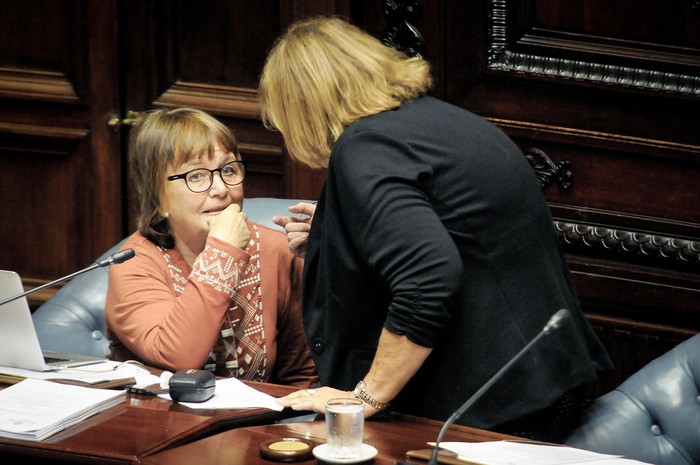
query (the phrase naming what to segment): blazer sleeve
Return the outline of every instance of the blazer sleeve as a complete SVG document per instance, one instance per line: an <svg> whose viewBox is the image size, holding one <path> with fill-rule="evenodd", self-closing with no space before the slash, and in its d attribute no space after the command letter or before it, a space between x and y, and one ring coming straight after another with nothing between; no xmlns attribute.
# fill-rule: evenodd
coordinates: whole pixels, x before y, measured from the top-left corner
<svg viewBox="0 0 700 465"><path fill-rule="evenodd" d="M330 175L336 183L344 224L340 225L349 231L357 251L385 286L391 297L384 327L395 334L405 335L414 343L427 347L434 347L449 322L455 293L459 287L463 266L458 250L431 203L431 180L433 176L431 165L421 158L404 142L384 133L367 130L346 135L337 143L329 165Z"/></svg>

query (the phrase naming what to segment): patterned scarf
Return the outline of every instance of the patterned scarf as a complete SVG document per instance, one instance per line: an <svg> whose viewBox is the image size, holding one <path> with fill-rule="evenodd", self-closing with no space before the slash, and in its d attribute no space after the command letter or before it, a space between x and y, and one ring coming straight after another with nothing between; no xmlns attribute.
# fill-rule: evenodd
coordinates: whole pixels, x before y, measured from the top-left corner
<svg viewBox="0 0 700 465"><path fill-rule="evenodd" d="M191 274L193 280L209 284L220 292L226 292L231 298L231 303L222 325L219 338L214 345L204 368L213 371L216 375L256 381L264 381L267 363L260 283L260 251L259 232L256 226L249 224L251 228L251 239L245 251L251 256L247 263L232 257L220 249L207 245L204 252L195 261ZM171 263L167 250L161 249L168 266L173 285L177 296L182 294L187 279L179 268Z"/></svg>

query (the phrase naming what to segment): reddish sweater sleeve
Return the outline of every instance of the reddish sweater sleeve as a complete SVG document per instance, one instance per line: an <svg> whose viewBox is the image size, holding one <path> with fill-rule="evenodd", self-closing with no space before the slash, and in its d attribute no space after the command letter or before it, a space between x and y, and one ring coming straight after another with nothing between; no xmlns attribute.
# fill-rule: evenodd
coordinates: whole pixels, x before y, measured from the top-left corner
<svg viewBox="0 0 700 465"><path fill-rule="evenodd" d="M126 346L127 350L121 353L133 353L139 359L150 365L172 370L176 370L203 366L219 334L239 273L247 264L249 257L245 252L225 242L210 238L190 273L184 270L181 278L182 292L178 297L173 287L170 266L165 260L161 251L153 244L136 232L124 246L134 248L136 254L134 258L110 269L107 299L105 313L109 334L117 353L120 345ZM202 269L203 264L210 268L215 261L221 262L221 269L226 269L227 273L218 273L214 279Z"/></svg>

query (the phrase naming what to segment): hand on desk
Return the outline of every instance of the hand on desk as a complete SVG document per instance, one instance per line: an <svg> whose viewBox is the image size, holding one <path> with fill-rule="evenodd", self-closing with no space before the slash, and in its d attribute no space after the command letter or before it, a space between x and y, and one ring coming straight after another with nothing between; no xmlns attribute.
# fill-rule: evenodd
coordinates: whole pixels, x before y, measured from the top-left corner
<svg viewBox="0 0 700 465"><path fill-rule="evenodd" d="M309 389L297 391L280 398L275 401L282 406L291 408L296 411L313 411L321 414L325 413L325 404L329 399L340 398L355 398L353 391L343 391L328 387L323 387L315 389ZM365 403L364 410L365 417L368 417L380 411Z"/></svg>

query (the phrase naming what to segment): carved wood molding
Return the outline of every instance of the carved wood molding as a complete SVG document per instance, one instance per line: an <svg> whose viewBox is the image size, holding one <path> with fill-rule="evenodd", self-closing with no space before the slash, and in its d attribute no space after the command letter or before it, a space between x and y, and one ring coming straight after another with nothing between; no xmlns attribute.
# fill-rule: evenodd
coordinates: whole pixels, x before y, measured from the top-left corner
<svg viewBox="0 0 700 465"><path fill-rule="evenodd" d="M584 81L602 84L636 88L693 96L700 96L700 77L660 71L553 57L519 53L509 50L508 39L508 4L514 0L490 0L488 68L497 71L507 71L562 79Z"/></svg>
<svg viewBox="0 0 700 465"><path fill-rule="evenodd" d="M246 171L250 173L265 174L269 174L281 177L284 175L283 162L279 161L284 157L284 152L282 146L267 144L243 142L238 144L239 150L243 157L248 163Z"/></svg>
<svg viewBox="0 0 700 465"><path fill-rule="evenodd" d="M238 145L241 152L245 152L250 154L259 155L272 155L280 157L284 155L284 151L282 147L278 145L262 144L257 144L241 142Z"/></svg>
<svg viewBox="0 0 700 465"><path fill-rule="evenodd" d="M556 164L541 150L534 148L529 148L524 152L526 157L536 173L540 186L543 190L556 181L559 183L560 187L566 191L570 190L572 186L573 180L572 166L570 161L562 161Z"/></svg>
<svg viewBox="0 0 700 465"><path fill-rule="evenodd" d="M610 227L555 220L554 224L565 245L580 251L600 253L622 257L630 261L642 259L653 259L657 262L672 268L687 268L689 264L694 268L700 265L700 241L696 241L661 235ZM564 190L570 189L572 184L572 170L570 162L564 161L555 164L541 149L529 148L524 153L535 172L540 186L543 191L556 180Z"/></svg>
<svg viewBox="0 0 700 465"><path fill-rule="evenodd" d="M691 264L695 270L700 263L700 241L695 241L648 233L555 220L554 224L565 244L585 250L602 252L628 258L654 259L672 268L687 268Z"/></svg>
<svg viewBox="0 0 700 465"><path fill-rule="evenodd" d="M68 79L66 75L61 73L38 70L19 69L7 68L0 68L0 96L5 97L23 99L49 101L67 103L77 103L81 102L72 84Z"/></svg>
<svg viewBox="0 0 700 465"><path fill-rule="evenodd" d="M220 116L257 120L260 120L260 104L256 89L251 89L178 81L159 97L154 103L160 106L167 107L194 106L204 111Z"/></svg>
<svg viewBox="0 0 700 465"><path fill-rule="evenodd" d="M648 322L638 319L633 319L624 316L610 315L604 315L597 313L587 312L586 316L592 324L600 329L607 331L620 333L627 335L636 334L643 338L649 338L657 340L661 337L664 339L678 339L674 342L670 344L674 346L678 343L699 333L694 329L660 323Z"/></svg>
<svg viewBox="0 0 700 465"><path fill-rule="evenodd" d="M88 135L89 131L85 129L62 127L56 127L0 122L0 133L20 135L35 137L51 138L69 141L77 141L82 139Z"/></svg>
<svg viewBox="0 0 700 465"><path fill-rule="evenodd" d="M504 129L508 130L511 134L515 132L529 134L547 134L547 138L551 140L563 140L570 145L574 139L577 146L593 147L600 143L608 147L636 147L635 151L643 152L646 156L667 158L679 156L685 158L691 153L693 157L700 152L700 146L680 143L666 140L657 140L589 130L514 120L509 120L491 117L486 117L489 121Z"/></svg>
<svg viewBox="0 0 700 465"><path fill-rule="evenodd" d="M423 5L421 0L384 0L383 5L384 16L386 23L386 27L381 37L382 42L386 45L403 52L409 56L414 56L423 57L425 49L425 42L422 35L413 23L421 17Z"/></svg>
<svg viewBox="0 0 700 465"><path fill-rule="evenodd" d="M56 127L0 122L0 151L9 151L15 153L22 153L61 156L68 156L79 142L89 136L89 130L76 128Z"/></svg>

